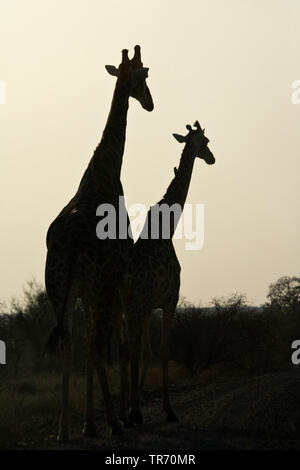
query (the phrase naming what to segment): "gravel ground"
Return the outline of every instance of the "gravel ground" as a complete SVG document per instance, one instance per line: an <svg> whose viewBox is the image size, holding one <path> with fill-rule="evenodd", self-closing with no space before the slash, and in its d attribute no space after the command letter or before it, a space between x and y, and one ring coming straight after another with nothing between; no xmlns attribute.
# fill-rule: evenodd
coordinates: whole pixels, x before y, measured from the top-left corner
<svg viewBox="0 0 300 470"><path fill-rule="evenodd" d="M97 408L97 425L99 438L91 439L83 438L80 431L82 424L77 420L71 423L72 434L70 443L62 445L58 444L55 438L57 419L45 418L44 422L32 426L32 433L26 433L26 438L17 444L19 449L45 449L49 450L66 449L88 450L103 449L170 449L174 450L197 449L209 450L214 449L249 449L253 450L262 449L300 449L300 370L294 369L290 371L269 374L253 378L229 380L223 382L171 388L171 398L180 422L171 424L165 422L159 390L148 392L144 399L144 425L126 429L122 436L108 437L102 422L103 408Z"/></svg>

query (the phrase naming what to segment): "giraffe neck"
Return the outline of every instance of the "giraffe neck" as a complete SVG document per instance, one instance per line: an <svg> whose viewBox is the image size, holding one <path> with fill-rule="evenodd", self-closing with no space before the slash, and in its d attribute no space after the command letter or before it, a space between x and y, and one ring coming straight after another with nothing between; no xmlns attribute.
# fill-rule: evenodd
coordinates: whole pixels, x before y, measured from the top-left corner
<svg viewBox="0 0 300 470"><path fill-rule="evenodd" d="M168 187L166 192L159 204L165 203L170 206L174 204L179 204L183 210L190 184L195 158L193 151L192 145L189 143L187 143L182 153L179 166L177 170L176 174Z"/></svg>
<svg viewBox="0 0 300 470"><path fill-rule="evenodd" d="M106 198L112 192L116 197L116 187L118 187L119 193L122 194L122 190L120 182L120 176L124 150L126 135L127 115L129 104L129 86L124 85L117 85L115 89L109 114L103 133L102 138L96 149L87 169L84 174L80 183L79 192L83 194L92 190L98 194L103 192Z"/></svg>
<svg viewBox="0 0 300 470"><path fill-rule="evenodd" d="M126 135L127 115L129 104L129 88L125 85L118 85L115 89L109 114L102 138L94 153L93 157L95 169L97 172L98 167L101 169L108 166L114 172L116 177L120 178L121 169L125 143Z"/></svg>
<svg viewBox="0 0 300 470"><path fill-rule="evenodd" d="M187 143L183 151L178 169L165 194L161 200L154 206L152 206L148 212L144 226L140 236L140 238L145 238L147 233L150 239L151 226L155 227L155 232L159 234L158 239L166 238L162 233L169 233L168 239L172 239L181 215L186 199L191 179L195 157L193 150L192 144ZM165 216L163 207L167 206L172 209L169 211L170 218ZM161 211L158 217L156 211L161 206ZM178 205L173 208L172 207L173 205Z"/></svg>

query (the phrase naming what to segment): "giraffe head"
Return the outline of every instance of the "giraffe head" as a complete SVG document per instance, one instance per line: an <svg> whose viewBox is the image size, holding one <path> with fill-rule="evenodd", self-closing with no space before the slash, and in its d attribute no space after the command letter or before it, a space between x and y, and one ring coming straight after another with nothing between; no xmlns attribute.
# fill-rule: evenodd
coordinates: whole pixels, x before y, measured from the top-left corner
<svg viewBox="0 0 300 470"><path fill-rule="evenodd" d="M122 61L118 68L109 64L105 66L108 73L118 78L117 82L117 86L121 86L123 85L128 86L129 91L129 95L139 101L142 107L148 111L152 111L154 107L152 97L146 82L146 78L148 77L148 68L143 67L143 64L141 58L140 46L136 45L134 49L135 49L134 57L130 60L128 56L128 50L126 49L122 50Z"/></svg>
<svg viewBox="0 0 300 470"><path fill-rule="evenodd" d="M178 142L183 143L183 142L193 147L194 155L199 158L203 159L208 164L215 164L215 159L213 155L208 146L209 140L204 134L205 129L201 129L200 125L197 120L194 125L195 129L194 129L189 125L185 126L189 132L186 136L182 136L178 134L172 134Z"/></svg>

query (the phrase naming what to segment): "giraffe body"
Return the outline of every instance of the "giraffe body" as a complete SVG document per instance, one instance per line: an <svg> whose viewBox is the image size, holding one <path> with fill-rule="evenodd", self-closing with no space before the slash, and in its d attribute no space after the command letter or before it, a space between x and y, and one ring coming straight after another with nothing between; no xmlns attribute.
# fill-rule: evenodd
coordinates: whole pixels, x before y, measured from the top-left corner
<svg viewBox="0 0 300 470"><path fill-rule="evenodd" d="M140 404L140 386L144 381L148 364L151 357L151 350L149 330L152 310L156 308L163 309L161 346L163 385L163 405L167 421L177 421L177 417L172 409L169 398L168 387L168 339L170 323L178 301L180 285L180 264L177 258L173 244L172 238L181 214L167 220L169 224L169 237L165 239L162 235L163 220L159 218L158 239L144 238L141 234L134 246L132 258L130 262L127 286L127 294L125 299L131 369L131 404L130 419L134 422L141 423L143 419ZM184 137L174 134L175 138L180 142L186 142L178 169L174 170L174 177L162 200L157 203L160 208L164 204L171 207L177 204L183 210L189 187L195 159L197 157L204 159L209 164L213 164L215 160L207 145L208 141L197 121L195 130L188 126L189 134ZM150 232L151 220L153 224L153 216L150 208L148 213L142 233ZM143 349L143 369L140 380L139 363Z"/></svg>
<svg viewBox="0 0 300 470"><path fill-rule="evenodd" d="M45 278L47 292L53 305L58 324L51 336L56 340L60 337L63 345L63 355L62 410L58 438L61 442L69 439L68 411L69 377L70 371L72 327L75 303L78 297L82 300L86 315L87 351L87 385L84 433L90 435L94 434L93 399L93 372L95 368L102 390L108 427L114 433L121 433L122 427L114 411L107 377L106 366L107 343L111 326L115 326L120 344L123 336L121 321L122 302L119 291L123 283L133 242L131 238L99 240L96 235L96 225L99 220L96 216L96 209L100 204L109 203L116 209L117 234L118 230L119 198L123 193L120 175L126 135L127 115L130 96L138 100L145 109L149 111L153 109L152 97L146 84L147 70L142 65L139 46L135 46L135 56L130 62L127 49L122 51L123 59L118 69L112 66L106 66L109 73L118 77L108 119L100 142L83 176L76 194L60 213L50 226L47 235L47 254Z"/></svg>

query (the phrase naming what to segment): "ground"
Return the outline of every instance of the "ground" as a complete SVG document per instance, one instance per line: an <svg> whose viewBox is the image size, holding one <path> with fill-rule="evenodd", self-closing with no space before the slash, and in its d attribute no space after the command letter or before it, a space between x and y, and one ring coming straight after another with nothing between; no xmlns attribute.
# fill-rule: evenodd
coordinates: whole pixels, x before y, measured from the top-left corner
<svg viewBox="0 0 300 470"><path fill-rule="evenodd" d="M184 379L182 385L177 381L171 387L171 398L180 422L175 424L165 423L162 409L161 390L154 388L145 393L143 405L145 424L126 429L122 436L114 437L107 435L103 421L103 409L100 399L97 409L97 425L98 437L94 439L83 438L81 434L82 422L82 412L76 412L75 405L71 425L71 443L61 445L56 442L57 421L56 404L50 412L40 407L39 411L28 416L26 421L19 426L19 441L12 447L18 449L92 449L170 449L174 450L199 449L300 449L300 370L295 368L287 371L246 378L236 377L214 380L192 380ZM59 389L59 384L54 388Z"/></svg>

